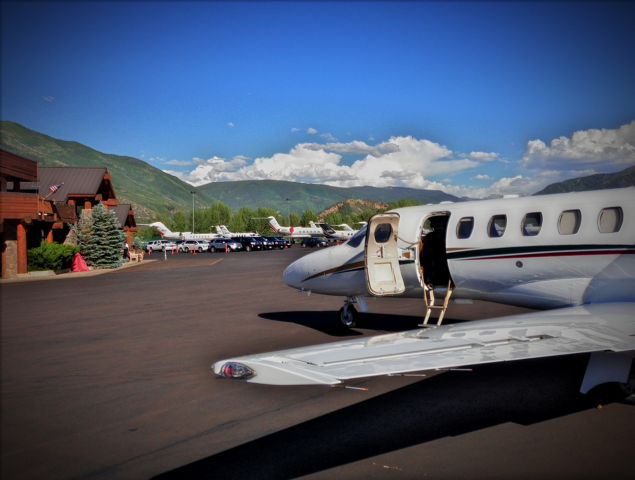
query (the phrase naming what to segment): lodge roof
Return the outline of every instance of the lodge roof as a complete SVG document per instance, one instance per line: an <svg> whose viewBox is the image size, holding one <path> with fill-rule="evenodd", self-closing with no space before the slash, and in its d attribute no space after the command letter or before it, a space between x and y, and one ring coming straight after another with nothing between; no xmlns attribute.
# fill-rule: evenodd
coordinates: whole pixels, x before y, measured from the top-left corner
<svg viewBox="0 0 635 480"><path fill-rule="evenodd" d="M100 193L100 189L108 173L106 167L41 167L39 170L39 189L40 195L50 200L57 201L66 201L68 195L83 195L92 196ZM114 198L115 196L111 183L108 178L106 189L107 198ZM61 185L56 191L52 193L49 188L54 185Z"/></svg>
<svg viewBox="0 0 635 480"><path fill-rule="evenodd" d="M33 182L37 181L38 171L37 162L14 154L4 150L0 150L0 176L12 181L15 180L27 182Z"/></svg>
<svg viewBox="0 0 635 480"><path fill-rule="evenodd" d="M132 208L131 204L118 204L118 205L110 207L110 210L115 212L118 221L121 228L126 226L131 227L136 227L136 223L133 216L131 216L131 221L128 221L129 214L132 212Z"/></svg>

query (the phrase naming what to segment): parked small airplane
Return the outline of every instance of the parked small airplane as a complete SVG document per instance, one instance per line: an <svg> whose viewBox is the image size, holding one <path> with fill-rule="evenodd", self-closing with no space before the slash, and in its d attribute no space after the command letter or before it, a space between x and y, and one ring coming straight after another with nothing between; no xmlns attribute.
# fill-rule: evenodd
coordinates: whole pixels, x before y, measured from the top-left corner
<svg viewBox="0 0 635 480"><path fill-rule="evenodd" d="M318 227L313 221L309 222L310 226L306 227L297 226L297 227L290 226L286 227L281 226L273 216L266 217L273 232L287 237L298 238L319 237L323 237L324 235L322 228Z"/></svg>
<svg viewBox="0 0 635 480"><path fill-rule="evenodd" d="M181 232L173 232L168 228L161 222L154 222L150 224L137 224L143 226L148 226L157 229L162 237L169 240L212 240L221 237L222 235L211 233L203 233Z"/></svg>
<svg viewBox="0 0 635 480"><path fill-rule="evenodd" d="M345 224L340 225L336 225L344 228L340 230L337 230L327 223L318 223L317 225L322 229L323 233L326 238L340 241L344 241L349 239L356 234L358 230L354 230L349 226Z"/></svg>
<svg viewBox="0 0 635 480"><path fill-rule="evenodd" d="M224 225L217 225L215 228L217 232L220 236L231 238L234 237L257 236L258 236L258 234L254 232L239 232L235 233L228 230L228 228Z"/></svg>
<svg viewBox="0 0 635 480"><path fill-rule="evenodd" d="M390 296L423 297L426 312L422 326L427 326L432 309L441 311L435 326L400 333L228 359L213 364L217 375L268 384L315 384L334 385L354 378L453 368L462 366L582 353L591 353L581 387L583 393L604 382L628 383L635 345L635 187L619 189L410 207L379 214L345 244L306 255L288 266L282 277L289 286L309 292L348 297L340 315L344 324L353 325L357 316L355 303L364 310L364 296ZM451 297L458 299L480 299L541 310L526 314L440 326ZM436 295L443 303L435 304Z"/></svg>

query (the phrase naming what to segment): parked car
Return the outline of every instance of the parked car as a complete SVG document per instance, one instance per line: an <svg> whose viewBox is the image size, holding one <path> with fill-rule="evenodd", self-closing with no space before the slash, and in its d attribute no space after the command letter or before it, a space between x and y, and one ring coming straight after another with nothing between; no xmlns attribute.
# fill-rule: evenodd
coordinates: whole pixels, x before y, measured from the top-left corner
<svg viewBox="0 0 635 480"><path fill-rule="evenodd" d="M273 248L283 249L288 246L284 239L283 239L279 237L265 237L267 241L271 244Z"/></svg>
<svg viewBox="0 0 635 480"><path fill-rule="evenodd" d="M242 245L244 250L248 252L254 250L263 250L263 243L255 237L237 237L233 239L238 242Z"/></svg>
<svg viewBox="0 0 635 480"><path fill-rule="evenodd" d="M252 238L254 238L262 244L262 250L267 249L269 250L274 248L275 244L269 239L265 237L260 236L256 236Z"/></svg>
<svg viewBox="0 0 635 480"><path fill-rule="evenodd" d="M301 246L304 247L312 248L319 247L326 247L328 244L326 240L321 238L318 238L313 237L309 238L306 238L302 240Z"/></svg>
<svg viewBox="0 0 635 480"><path fill-rule="evenodd" d="M156 240L149 242L146 246L146 252L163 251L173 251L177 250L177 246L174 242L167 240Z"/></svg>
<svg viewBox="0 0 635 480"><path fill-rule="evenodd" d="M225 252L227 246L230 251L238 251L243 249L243 245L239 242L233 239L227 239L219 238L214 240L210 242L209 247L209 252Z"/></svg>
<svg viewBox="0 0 635 480"><path fill-rule="evenodd" d="M208 250L208 243L200 240L185 240L180 244L179 249L180 252L186 253L194 251L201 253Z"/></svg>

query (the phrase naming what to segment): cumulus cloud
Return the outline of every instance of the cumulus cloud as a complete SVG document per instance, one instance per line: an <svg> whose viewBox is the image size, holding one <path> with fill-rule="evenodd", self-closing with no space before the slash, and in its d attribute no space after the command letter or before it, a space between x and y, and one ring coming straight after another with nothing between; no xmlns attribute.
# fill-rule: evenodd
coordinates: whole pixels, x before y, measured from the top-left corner
<svg viewBox="0 0 635 480"><path fill-rule="evenodd" d="M215 156L208 159L203 159L195 157L190 164L197 165L192 171L188 172L169 170L162 170L165 172L195 186L199 186L205 184L216 181L228 180L232 180L231 175L242 168L247 164L248 158L243 156L237 156L229 160Z"/></svg>
<svg viewBox="0 0 635 480"><path fill-rule="evenodd" d="M476 161L485 162L490 162L499 158L498 153L492 152L487 152L473 151L468 154L468 157Z"/></svg>
<svg viewBox="0 0 635 480"><path fill-rule="evenodd" d="M308 127L310 128L307 128L306 133L310 135L314 135L318 133L318 130L312 127Z"/></svg>
<svg viewBox="0 0 635 480"><path fill-rule="evenodd" d="M395 137L377 145L369 145L361 140L345 143L307 143L297 144L287 153L277 153L271 156L257 158L250 163L246 157L235 157L231 160L215 157L205 160L198 158L192 159L196 167L190 172L166 171L194 185L200 185L214 181L224 181L254 179L273 179L326 184L336 186L404 186L418 188L443 189L445 185L430 178L435 176L450 174L477 166L479 162L465 158L454 158L452 150L436 143L407 136ZM348 165L342 164L344 154L362 157Z"/></svg>
<svg viewBox="0 0 635 480"><path fill-rule="evenodd" d="M530 169L552 169L561 170L584 169L596 172L609 171L635 164L635 120L616 129L594 129L575 131L571 137L562 136L551 140L548 145L540 139L530 140L527 145L526 151L520 163L524 167Z"/></svg>
<svg viewBox="0 0 635 480"><path fill-rule="evenodd" d="M353 141L346 143L326 143L328 144L310 143L304 144L304 147L313 150L321 150L338 153L356 155L371 155L377 157L389 153L398 151L399 149L398 145L388 142L381 143L375 146L371 146L362 141Z"/></svg>
<svg viewBox="0 0 635 480"><path fill-rule="evenodd" d="M227 123L227 125L229 128L233 128L235 127L235 123L231 121Z"/></svg>
<svg viewBox="0 0 635 480"><path fill-rule="evenodd" d="M473 180L483 181L485 180L489 180L492 178L488 175L484 174L478 174L472 177Z"/></svg>
<svg viewBox="0 0 635 480"><path fill-rule="evenodd" d="M299 132L302 129L295 127L293 127L289 130L293 133Z"/></svg>

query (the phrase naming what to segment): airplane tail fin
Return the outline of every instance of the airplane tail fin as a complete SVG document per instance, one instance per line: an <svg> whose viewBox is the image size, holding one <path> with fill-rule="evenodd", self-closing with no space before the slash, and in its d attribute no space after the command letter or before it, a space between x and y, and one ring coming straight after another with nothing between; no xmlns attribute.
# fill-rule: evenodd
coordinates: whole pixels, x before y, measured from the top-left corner
<svg viewBox="0 0 635 480"><path fill-rule="evenodd" d="M325 223L319 223L318 225L322 230L324 234L327 238L333 238L333 236L336 232L335 231L329 224Z"/></svg>
<svg viewBox="0 0 635 480"><path fill-rule="evenodd" d="M281 227L275 218L276 217L271 216L269 217L267 217L267 218L272 229L276 232L278 232L279 231Z"/></svg>
<svg viewBox="0 0 635 480"><path fill-rule="evenodd" d="M229 236L233 235L231 233L225 225L220 225L219 227L220 231L219 233L223 234L224 235Z"/></svg>
<svg viewBox="0 0 635 480"><path fill-rule="evenodd" d="M146 225L148 226L156 228L161 234L163 236L167 235L171 235L173 232L169 229L161 222L155 222Z"/></svg>

